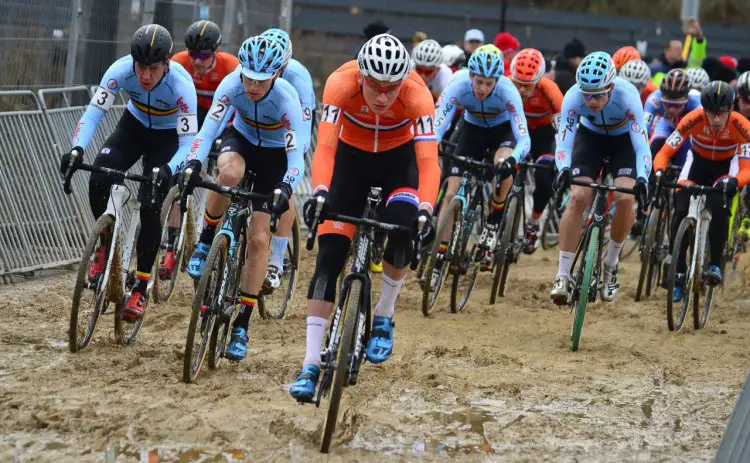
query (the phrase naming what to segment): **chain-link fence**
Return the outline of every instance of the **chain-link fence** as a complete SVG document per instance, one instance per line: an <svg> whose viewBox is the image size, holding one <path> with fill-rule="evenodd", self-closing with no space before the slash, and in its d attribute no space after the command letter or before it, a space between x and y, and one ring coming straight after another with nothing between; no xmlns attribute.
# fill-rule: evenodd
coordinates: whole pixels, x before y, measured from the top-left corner
<svg viewBox="0 0 750 463"><path fill-rule="evenodd" d="M129 44L135 30L143 24L156 23L163 25L171 32L175 43L174 52L184 50L184 33L190 24L199 19L211 19L223 28L226 51L235 52L244 38L262 31L269 27L285 26L289 29L291 14L291 0L3 0L0 4L0 63L0 87L6 89L97 84L110 64L129 52Z"/></svg>

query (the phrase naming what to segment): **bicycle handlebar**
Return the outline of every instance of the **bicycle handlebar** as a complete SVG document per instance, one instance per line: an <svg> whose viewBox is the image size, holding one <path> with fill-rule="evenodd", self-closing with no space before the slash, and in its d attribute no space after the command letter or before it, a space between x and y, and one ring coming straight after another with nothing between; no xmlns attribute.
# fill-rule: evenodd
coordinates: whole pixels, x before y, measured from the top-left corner
<svg viewBox="0 0 750 463"><path fill-rule="evenodd" d="M586 182L579 180L573 179L571 181L571 185L576 185L590 188L601 191L612 192L618 192L632 195L636 194L632 188L628 188L620 187L613 185L607 185L596 182Z"/></svg>
<svg viewBox="0 0 750 463"><path fill-rule="evenodd" d="M85 164L75 166L77 157L81 155L80 151L74 150L72 152L71 160L65 175L63 188L66 194L72 194L71 183L72 177L76 170L82 170L94 173L98 173L117 178L121 180L131 180L142 183L153 183L154 179L141 175L110 168ZM158 168L156 168L156 172L158 175Z"/></svg>
<svg viewBox="0 0 750 463"><path fill-rule="evenodd" d="M493 169L495 168L494 164L484 161L479 161L468 157L445 153L441 155L442 157L452 159L457 161L463 163L476 167L484 169Z"/></svg>

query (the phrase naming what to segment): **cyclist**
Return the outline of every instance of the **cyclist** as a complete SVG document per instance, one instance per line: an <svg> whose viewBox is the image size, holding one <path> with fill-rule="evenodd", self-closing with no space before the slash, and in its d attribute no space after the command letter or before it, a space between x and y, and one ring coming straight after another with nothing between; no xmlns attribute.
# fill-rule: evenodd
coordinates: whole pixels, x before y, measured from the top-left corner
<svg viewBox="0 0 750 463"><path fill-rule="evenodd" d="M688 68L687 71L688 76L690 79L690 84L691 88L690 95L694 95L699 97L702 90L710 83L710 79L708 74L706 70L701 67L696 67L692 68Z"/></svg>
<svg viewBox="0 0 750 463"><path fill-rule="evenodd" d="M559 122L563 96L557 85L550 79L543 77L545 70L545 59L539 50L528 48L519 52L510 63L511 79L518 90L523 101L523 109L529 124L531 144L531 152L536 162L554 164L555 137ZM524 253L531 254L538 248L539 228L539 220L551 198L554 175L553 170L536 169L534 173L535 183L532 212L525 226L525 234Z"/></svg>
<svg viewBox="0 0 750 463"><path fill-rule="evenodd" d="M631 61L640 60L642 59L641 55L635 47L631 46L624 46L617 50L612 56L613 62L614 60L616 70L619 72L625 64Z"/></svg>
<svg viewBox="0 0 750 463"><path fill-rule="evenodd" d="M261 36L274 39L284 48L284 60L282 68L277 75L291 84L298 92L302 109L302 125L300 130L308 134L312 134L316 105L316 99L311 75L304 65L292 58L293 50L292 43L287 33L280 29L271 28L262 33ZM265 282L275 289L281 285L281 278L283 271L283 260L296 213L295 200L289 200L289 209L282 217L277 226L277 233L272 239L272 250Z"/></svg>
<svg viewBox="0 0 750 463"><path fill-rule="evenodd" d="M233 125L224 132L217 165L218 171L216 182L221 185L238 186L249 169L255 174L254 192L271 195L275 189L281 189L281 198L272 206L270 201L254 201L252 220L247 236L247 261L242 273L240 292L241 307L233 325L231 341L226 353L227 359L240 360L246 356L248 338L247 334L250 316L265 278L268 258L268 244L271 239L269 224L271 212L281 214L288 209L293 190L300 183L304 170L304 154L309 144L309 126L304 126L299 94L286 80L276 78L283 65L285 50L276 40L261 36L248 38L241 46L238 55L239 67L223 80L217 89L205 123L195 140L187 163L198 173L221 126L232 116L231 107L237 114ZM200 278L218 225L228 205L228 198L212 191L208 196L201 235L188 265L188 274L196 280Z"/></svg>
<svg viewBox="0 0 750 463"><path fill-rule="evenodd" d="M736 88L737 97L736 100L736 105L737 111L746 119L750 119L750 71L747 71L739 76ZM740 230L745 240L750 239L750 186L745 191L744 199L746 208L745 211L745 215L742 219Z"/></svg>
<svg viewBox="0 0 750 463"><path fill-rule="evenodd" d="M642 104L645 105L647 99L657 88L651 81L651 72L649 67L643 60L631 60L624 64L622 68L619 71L619 76L634 85L639 92Z"/></svg>
<svg viewBox="0 0 750 463"><path fill-rule="evenodd" d="M327 79L323 96L323 111L318 141L313 159L312 178L315 191L313 198L304 205L305 221L311 226L318 197L325 199L324 214L327 209L355 217L361 216L370 186L382 186L384 202L381 217L387 222L409 226L416 225L420 216L425 216L428 225L422 230L424 242L428 244L432 233L430 217L439 186L440 175L434 131L434 103L427 86L410 67L409 53L398 39L386 33L371 38L361 49L357 60L344 64ZM290 390L291 397L307 402L313 398L320 371L321 344L326 331L327 319L332 311L338 277L345 263L356 227L344 223L327 221L320 224L316 267L308 291L307 347L302 369ZM374 363L384 362L391 356L393 345L393 321L394 305L403 284L411 252L412 242L409 234L394 232L389 235L385 251L382 292L375 308L371 336L367 349L367 359Z"/></svg>
<svg viewBox="0 0 750 463"><path fill-rule="evenodd" d="M449 67L443 63L443 50L437 41L431 39L427 39L419 43L412 51L412 65L415 70L422 78L436 101L452 79L453 73Z"/></svg>
<svg viewBox="0 0 750 463"><path fill-rule="evenodd" d="M594 52L585 57L576 71L576 83L565 95L561 111L565 118L558 129L556 161L558 171L554 188L559 190L569 186L572 178L592 183L600 173L604 157L609 157L609 170L617 187L633 188L640 204L645 204L648 192L647 179L651 169L651 155L646 134L642 108L637 89L624 79L617 77L613 60L606 52ZM571 293L572 281L570 273L582 225L581 218L592 201L593 193L591 189L574 185L571 189L571 196L560 223L560 254L557 276L550 295L557 305L567 304ZM618 267L620 251L634 221L634 197L621 193L614 193L616 208L611 225L611 236L604 264L604 272L601 296L604 301L614 301L618 291Z"/></svg>
<svg viewBox="0 0 750 463"><path fill-rule="evenodd" d="M211 105L215 91L221 81L238 67L238 61L236 57L228 53L218 51L222 40L221 30L216 23L206 20L200 20L192 24L187 30L185 37L186 50L175 54L173 60L183 66L192 77L198 97L198 122L200 128Z"/></svg>
<svg viewBox="0 0 750 463"><path fill-rule="evenodd" d="M511 80L503 76L504 68L502 53L493 45L484 45L476 50L469 61L468 74L454 79L438 100L436 131L437 139L439 143L449 127L458 105L464 109L464 121L456 149L456 155L480 159L488 155L497 167L497 171L503 179L499 193L494 187L490 216L482 237L489 249L494 249L494 241L505 203L505 198L512 182L511 176L515 171L515 164L529 153L531 143L521 97ZM443 200L447 205L457 192L465 168L461 163L444 162L443 173L449 178ZM440 252L445 252L451 227L446 227L446 235L438 237L441 241ZM453 219L445 214L446 209L441 209L438 222ZM487 271L490 260L489 250L482 267Z"/></svg>
<svg viewBox="0 0 750 463"><path fill-rule="evenodd" d="M689 138L692 142L691 149L680 177L680 183L704 185L724 186L726 199L729 203L736 192L750 181L750 122L732 109L736 94L730 85L720 81L713 81L701 93L701 107L689 112L680 122L656 156L654 164L655 171L664 171L672 157ZM707 200L713 215L708 229L710 259L705 276L710 285L720 284L723 279L720 265L728 231L729 209L724 207L724 195L710 195ZM675 196L676 208L672 224L672 233L670 237L670 250L674 244L677 228L688 212L691 194L687 191L676 191ZM679 302L683 297L682 278L686 270L685 248L678 257L678 279L675 283L673 301ZM731 171L734 156L739 157L737 174Z"/></svg>
<svg viewBox="0 0 750 463"><path fill-rule="evenodd" d="M466 55L463 49L462 49L456 45L450 44L449 45L445 45L442 49L443 64L447 65L454 73L460 69L465 68L466 59Z"/></svg>
<svg viewBox="0 0 750 463"><path fill-rule="evenodd" d="M184 159L197 131L197 98L191 78L182 66L170 61L173 42L169 33L163 26L153 24L140 27L132 38L129 55L121 58L111 65L102 78L100 85L77 126L72 138L73 149L62 157L60 169L64 173L70 164L72 151L76 150L82 153L92 139L98 125L115 100L121 88L129 94L130 100L113 133L108 137L94 161L94 165L125 171L132 167L142 156L144 175L151 175L152 168L160 166L160 182L162 186L153 205L151 199L152 186L143 184L139 191L141 227L136 247L137 257L136 284L125 303L122 315L126 321L135 321L143 316L147 303L147 286L160 242L161 231L160 212L165 193L163 187L168 186L179 165L167 166L171 158ZM89 199L92 212L97 218L105 212L113 179L103 174L92 173L89 182ZM104 245L96 251L95 259L88 272L89 279L93 280L103 273L106 260ZM82 162L82 156L78 156L75 161Z"/></svg>
<svg viewBox="0 0 750 463"><path fill-rule="evenodd" d="M645 118L647 126L647 133L651 136L661 119L664 118L676 125L675 118L682 114L688 101L690 86L690 80L685 70L681 68L675 68L668 72L661 82L659 91L655 92L649 96L644 107ZM698 102L700 100L695 97L692 101Z"/></svg>

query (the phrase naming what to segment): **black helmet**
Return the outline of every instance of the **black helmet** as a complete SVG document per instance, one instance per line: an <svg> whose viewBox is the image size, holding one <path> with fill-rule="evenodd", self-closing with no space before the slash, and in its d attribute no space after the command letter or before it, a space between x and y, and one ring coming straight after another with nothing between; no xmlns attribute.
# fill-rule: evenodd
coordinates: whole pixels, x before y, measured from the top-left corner
<svg viewBox="0 0 750 463"><path fill-rule="evenodd" d="M214 22L206 20L202 20L193 23L187 30L185 37L185 44L188 51L215 51L221 44L222 35L219 26Z"/></svg>
<svg viewBox="0 0 750 463"><path fill-rule="evenodd" d="M705 111L716 113L724 111L731 111L735 97L735 91L730 85L722 81L713 81L701 91L701 103Z"/></svg>
<svg viewBox="0 0 750 463"><path fill-rule="evenodd" d="M173 43L170 33L163 26L156 24L151 24L140 27L133 36L131 44L131 55L135 62L145 65L150 65L168 61L171 55Z"/></svg>
<svg viewBox="0 0 750 463"><path fill-rule="evenodd" d="M677 68L669 71L663 79L660 85L660 90L664 99L669 100L683 100L688 98L689 92L691 87L690 82L690 77L684 69Z"/></svg>
<svg viewBox="0 0 750 463"><path fill-rule="evenodd" d="M737 86L737 92L741 98L750 99L750 71L746 71L742 73L738 79Z"/></svg>

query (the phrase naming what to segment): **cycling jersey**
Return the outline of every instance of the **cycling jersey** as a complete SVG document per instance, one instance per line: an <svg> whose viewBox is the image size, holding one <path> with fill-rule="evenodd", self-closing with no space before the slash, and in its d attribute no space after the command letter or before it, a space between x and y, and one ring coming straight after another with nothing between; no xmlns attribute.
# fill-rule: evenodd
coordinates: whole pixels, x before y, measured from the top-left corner
<svg viewBox="0 0 750 463"><path fill-rule="evenodd" d="M197 131L197 98L191 78L185 69L177 63L170 61L168 70L158 84L150 91L143 91L135 74L132 56L128 55L114 62L105 73L83 116L76 127L72 139L72 145L85 149L88 145L105 113L114 103L120 88L131 96L126 109L145 127L151 129L176 129L180 146L175 156L184 158Z"/></svg>
<svg viewBox="0 0 750 463"><path fill-rule="evenodd" d="M480 127L489 128L494 127L509 121L516 139L516 145L511 155L518 161L523 159L530 150L530 138L528 133L527 124L520 95L511 81L505 77L500 77L492 91L484 100L479 101L473 93L471 77L467 74L458 79L454 79L443 93L438 101L436 129L437 142L440 142L450 125L458 105L464 109L464 120Z"/></svg>
<svg viewBox="0 0 750 463"><path fill-rule="evenodd" d="M434 101L437 101L441 94L453 79L453 72L450 67L441 63L438 67L438 71L431 82L427 84L428 88L433 96ZM412 60L412 70L416 67L415 63Z"/></svg>
<svg viewBox="0 0 750 463"><path fill-rule="evenodd" d="M535 93L529 98L523 100L523 110L528 122L529 127L533 130L548 125L553 124L553 118L555 129L559 124L560 114L563 98L563 96L558 86L551 80L543 76L537 84Z"/></svg>
<svg viewBox="0 0 750 463"><path fill-rule="evenodd" d="M653 82L649 80L646 85L642 93L641 94L641 99L642 105L646 106L645 105L648 98L651 94L658 90L658 88Z"/></svg>
<svg viewBox="0 0 750 463"><path fill-rule="evenodd" d="M223 52L216 52L214 61L206 74L198 76L193 68L192 62L187 51L183 51L173 55L172 60L182 65L191 76L196 89L196 93L198 97L198 106L206 110L209 109L213 100L215 92L220 83L225 77L236 69L239 64L238 60L234 55Z"/></svg>
<svg viewBox="0 0 750 463"><path fill-rule="evenodd" d="M298 60L291 59L282 74L281 77L292 85L297 91L299 95L302 109L302 130L308 133L312 133L313 113L316 108L316 100L312 78L308 70Z"/></svg>
<svg viewBox="0 0 750 463"><path fill-rule="evenodd" d="M310 141L310 133L303 128L302 113L299 96L293 86L283 79L275 79L267 95L256 103L246 96L239 68L224 79L216 90L213 104L200 131L196 137L186 160L197 159L204 163L208 155L214 140L219 134L219 130L232 115L232 108L237 114L233 123L234 129L256 147L277 148L284 148L287 154L288 168L284 181L290 184L293 189L301 181L304 171L304 156ZM176 156L169 162L172 168L184 160Z"/></svg>
<svg viewBox="0 0 750 463"><path fill-rule="evenodd" d="M737 175L738 184L741 188L750 181L750 122L737 112L731 113L726 127L718 134L714 134L711 130L704 113L703 108L697 108L689 113L681 120L676 129L669 137L655 158L654 165L655 170L665 170L670 160L686 140L690 137L692 153L708 160L720 162L729 160L736 155L739 156L739 171Z"/></svg>
<svg viewBox="0 0 750 463"><path fill-rule="evenodd" d="M350 61L335 71L327 80L323 96L323 113L318 132L318 141L313 159L312 172L312 183L316 189L329 189L335 166L335 154L339 139L346 144L363 151L374 153L389 151L413 140L419 180L418 194L420 207L425 205L434 206L439 186L440 171L437 159L437 147L434 130L434 104L431 94L417 72L411 71L399 91L398 97L384 115L377 115L372 112L364 99L359 81L359 69L356 61Z"/></svg>
<svg viewBox="0 0 750 463"><path fill-rule="evenodd" d="M610 93L608 102L601 111L597 113L590 110L585 103L582 93L578 84L573 85L564 96L562 108L563 122L558 129L557 153L555 159L558 170L570 167L572 159L571 153L578 128L577 121L593 133L610 136L616 136L628 133L636 156L635 162L637 177L647 179L651 170L651 154L645 130L643 111L638 91L631 83L617 76L614 82L614 88Z"/></svg>
<svg viewBox="0 0 750 463"><path fill-rule="evenodd" d="M662 102L662 95L660 90L657 90L649 96L644 106L644 116L647 128L647 133L652 134L660 119L664 117L665 112L665 108ZM701 106L700 99L700 94L696 95L689 94L687 102L684 109L677 117L673 124L676 125L682 117L697 108Z"/></svg>

